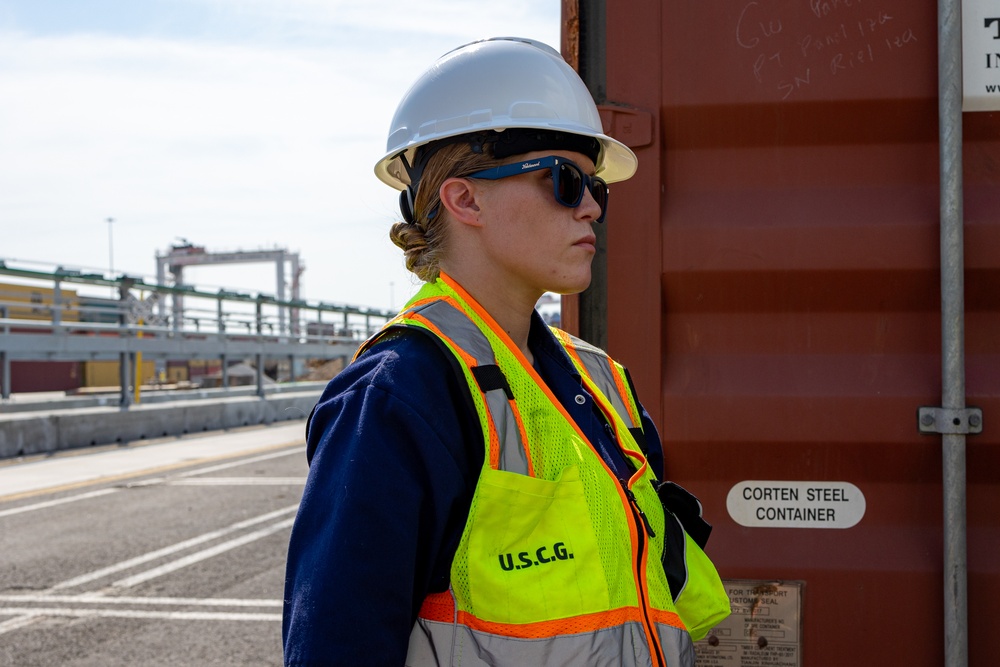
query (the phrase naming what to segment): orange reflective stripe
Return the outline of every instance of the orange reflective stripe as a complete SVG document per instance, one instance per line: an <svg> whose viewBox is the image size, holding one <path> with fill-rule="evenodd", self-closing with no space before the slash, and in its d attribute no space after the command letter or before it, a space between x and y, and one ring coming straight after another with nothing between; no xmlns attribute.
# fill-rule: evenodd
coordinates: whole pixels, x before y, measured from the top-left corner
<svg viewBox="0 0 1000 667"><path fill-rule="evenodd" d="M652 608L649 613L654 623L660 625L665 625L687 631L687 629L680 617L677 613Z"/></svg>
<svg viewBox="0 0 1000 667"><path fill-rule="evenodd" d="M450 591L445 591L438 593L432 593L426 596L423 602L419 613L419 617L427 620L448 623L453 623L455 620L455 603L454 598Z"/></svg>
<svg viewBox="0 0 1000 667"><path fill-rule="evenodd" d="M584 375L588 375L585 365L576 348L572 341L566 332L558 329L555 329L557 336L563 344L564 349L568 352L578 370Z"/></svg>
<svg viewBox="0 0 1000 667"><path fill-rule="evenodd" d="M596 631L622 625L628 622L642 623L642 611L635 607L626 607L550 621L524 624L509 624L484 621L467 612L458 612L457 617L453 595L448 591L428 595L423 602L419 615L424 620L451 624L457 622L476 630L507 637L532 638L544 639L559 634L577 634ZM669 611L650 609L649 616L654 623L684 630L685 626L677 614Z"/></svg>
<svg viewBox="0 0 1000 667"><path fill-rule="evenodd" d="M512 624L484 621L467 612L458 612L458 622L474 630L501 636L528 639L545 639L560 635L581 634L619 626L629 622L643 624L641 609L633 607L626 607L549 621L520 624ZM676 617L675 622L680 624L680 619ZM666 611L667 615L677 616Z"/></svg>
<svg viewBox="0 0 1000 667"><path fill-rule="evenodd" d="M631 414L631 417L635 426L641 425L641 421L637 407L632 399L631 393L626 384L623 374L617 364L608 356L606 359L619 394L624 404Z"/></svg>

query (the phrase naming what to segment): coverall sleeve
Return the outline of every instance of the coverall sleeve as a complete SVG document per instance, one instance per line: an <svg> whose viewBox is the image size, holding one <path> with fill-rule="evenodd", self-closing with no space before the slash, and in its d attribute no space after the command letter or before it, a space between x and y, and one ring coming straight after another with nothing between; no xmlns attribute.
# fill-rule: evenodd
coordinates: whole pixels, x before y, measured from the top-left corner
<svg viewBox="0 0 1000 667"><path fill-rule="evenodd" d="M312 416L308 438L309 474L289 544L284 599L283 636L286 666L403 665L411 629L426 594L447 589L451 561L464 525L483 457L482 430L467 417L468 386L462 386L441 350L423 335L410 335L375 348L331 381Z"/></svg>

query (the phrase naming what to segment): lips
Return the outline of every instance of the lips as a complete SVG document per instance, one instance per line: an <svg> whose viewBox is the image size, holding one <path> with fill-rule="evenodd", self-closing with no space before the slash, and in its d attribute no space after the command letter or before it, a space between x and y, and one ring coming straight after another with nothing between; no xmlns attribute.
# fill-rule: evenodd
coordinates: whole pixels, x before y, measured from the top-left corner
<svg viewBox="0 0 1000 667"><path fill-rule="evenodd" d="M579 246L588 246L591 248L596 249L596 236L591 234L582 238L577 241L574 245Z"/></svg>

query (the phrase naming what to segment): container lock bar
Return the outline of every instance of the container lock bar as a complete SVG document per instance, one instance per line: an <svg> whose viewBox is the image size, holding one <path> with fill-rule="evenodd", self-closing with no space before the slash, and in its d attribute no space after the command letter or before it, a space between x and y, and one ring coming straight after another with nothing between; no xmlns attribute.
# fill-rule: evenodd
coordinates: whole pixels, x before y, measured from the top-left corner
<svg viewBox="0 0 1000 667"><path fill-rule="evenodd" d="M631 148L636 148L649 145L653 142L653 117L650 112L630 107L608 104L598 105L598 110L605 132Z"/></svg>
<svg viewBox="0 0 1000 667"><path fill-rule="evenodd" d="M980 434L983 428L982 409L978 408L951 409L936 407L920 407L918 411L918 428L920 433L931 434L954 435Z"/></svg>

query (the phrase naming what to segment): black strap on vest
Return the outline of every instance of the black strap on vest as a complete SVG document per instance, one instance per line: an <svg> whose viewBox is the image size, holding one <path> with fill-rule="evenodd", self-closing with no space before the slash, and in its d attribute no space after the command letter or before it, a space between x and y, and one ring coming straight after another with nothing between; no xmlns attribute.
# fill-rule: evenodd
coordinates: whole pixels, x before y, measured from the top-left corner
<svg viewBox="0 0 1000 667"><path fill-rule="evenodd" d="M502 389L509 400L513 400L514 397L507 379L497 364L472 367L471 371L483 393L498 389Z"/></svg>

